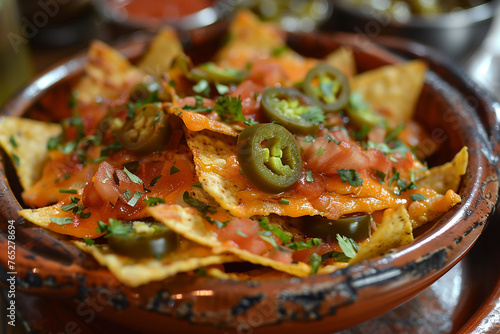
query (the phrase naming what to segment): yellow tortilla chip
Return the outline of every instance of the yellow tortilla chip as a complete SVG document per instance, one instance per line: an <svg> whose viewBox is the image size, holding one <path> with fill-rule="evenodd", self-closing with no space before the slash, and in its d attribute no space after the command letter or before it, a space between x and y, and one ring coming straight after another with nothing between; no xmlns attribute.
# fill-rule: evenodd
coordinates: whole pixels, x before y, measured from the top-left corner
<svg viewBox="0 0 500 334"><path fill-rule="evenodd" d="M352 49L347 47L340 47L325 57L324 61L329 65L336 68L342 72L348 77L353 77L357 73L356 62L353 53Z"/></svg>
<svg viewBox="0 0 500 334"><path fill-rule="evenodd" d="M381 109L389 114L389 119L393 120L397 123L401 123L412 118L419 97L424 84L427 67L425 62L419 60L409 61L409 62L392 65L383 66L354 76L351 81L351 90L362 93L366 101L370 103L375 109Z"/></svg>
<svg viewBox="0 0 500 334"><path fill-rule="evenodd" d="M178 249L165 255L161 260L151 258L145 259L136 259L117 254L111 251L107 245L99 246L95 245L91 246L77 240L75 244L82 250L91 254L101 265L105 266L122 282L132 287L136 287L154 281L158 281L175 275L179 273L191 271L200 268L211 265L237 261L238 259L232 255L215 255L211 253L209 249L199 247L187 241L183 241Z"/></svg>
<svg viewBox="0 0 500 334"><path fill-rule="evenodd" d="M41 227L48 229L51 222L50 218L59 216L61 211L60 209L60 205L55 204L55 205L34 209L24 209L19 211L19 215L23 217L27 220Z"/></svg>
<svg viewBox="0 0 500 334"><path fill-rule="evenodd" d="M243 250L233 246L228 246L218 240L216 234L206 228L205 223L201 215L192 208L186 208L176 205L158 205L153 207L149 207L148 210L152 217L161 222L174 231L186 238L204 246L211 247L216 254L229 253L236 255L241 259L252 263L270 267L280 271L301 277L308 276L311 270L310 266L301 262L297 263L287 264L259 255L254 254L246 250Z"/></svg>
<svg viewBox="0 0 500 334"><path fill-rule="evenodd" d="M240 11L235 17L229 30L229 41L219 51L216 57L216 61L223 66L227 66L244 69L248 63L267 57L275 49L285 46L285 41L284 34L274 23L263 23L254 14L249 11Z"/></svg>
<svg viewBox="0 0 500 334"><path fill-rule="evenodd" d="M81 79L76 88L77 94L77 99L80 103L87 104L104 100L114 100L118 98L127 91L135 84L142 81L144 73L135 67L124 57L119 52L102 42L98 41L94 41L91 45L88 54L88 61L84 72L85 76Z"/></svg>
<svg viewBox="0 0 500 334"><path fill-rule="evenodd" d="M23 118L11 117L4 116L0 118L0 144L4 150L12 160L21 184L24 189L28 189L41 177L44 167L48 160L47 142L50 138L60 134L62 129L60 125Z"/></svg>
<svg viewBox="0 0 500 334"><path fill-rule="evenodd" d="M175 31L171 28L164 28L156 35L145 55L137 65L143 71L151 75L158 76L168 71L172 65L175 57L183 53L183 48Z"/></svg>
<svg viewBox="0 0 500 334"><path fill-rule="evenodd" d="M409 218L408 213L404 206L401 206L396 209L389 209L385 210L381 224L380 224L372 235L368 242L360 245L356 257L350 260L349 264L357 263L367 259L369 259L386 254L389 251L398 247L411 243L413 239L412 225Z"/></svg>
<svg viewBox="0 0 500 334"><path fill-rule="evenodd" d="M306 198L281 194L264 194L249 186L249 182L241 186L225 174L228 162L236 161L236 138L229 137L221 134L208 131L196 132L186 131L186 138L192 151L198 177L203 187L220 205L234 216L239 217L251 217L257 215L267 216L272 213L294 217L313 215L321 215L332 219L336 219L345 214L360 212L370 212L396 206L402 201L388 191L377 181L371 178L364 178L364 186L356 190L356 194L348 193L326 192L321 195L329 202L328 212L319 211ZM283 199L288 200L289 204L283 204ZM251 200L240 198L247 195Z"/></svg>
<svg viewBox="0 0 500 334"><path fill-rule="evenodd" d="M440 194L445 194L450 189L458 193L461 178L466 172L468 164L468 147L463 147L455 156L452 161L446 163L440 166L437 166L416 175L417 180L416 182L418 186L430 188L435 190Z"/></svg>

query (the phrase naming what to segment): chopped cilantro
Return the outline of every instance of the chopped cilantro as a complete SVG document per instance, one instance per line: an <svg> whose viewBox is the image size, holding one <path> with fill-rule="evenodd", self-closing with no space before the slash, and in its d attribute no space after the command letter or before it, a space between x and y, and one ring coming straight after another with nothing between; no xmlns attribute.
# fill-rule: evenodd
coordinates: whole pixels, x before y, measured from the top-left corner
<svg viewBox="0 0 500 334"><path fill-rule="evenodd" d="M134 206L136 205L138 201L141 197L143 194L143 193L139 191L135 191L132 197L127 203L128 205L133 207Z"/></svg>
<svg viewBox="0 0 500 334"><path fill-rule="evenodd" d="M123 194L125 198L127 201L131 199L130 198L132 197L132 195L129 189L127 189Z"/></svg>
<svg viewBox="0 0 500 334"><path fill-rule="evenodd" d="M416 201L426 200L427 199L424 195L420 194L411 194L410 196L411 200Z"/></svg>
<svg viewBox="0 0 500 334"><path fill-rule="evenodd" d="M215 105L215 109L217 113L222 120L222 121L230 123L231 122L242 121L242 122L246 121L246 120L242 113L242 109L241 98L240 96L236 97L228 96L223 96L218 98L217 99Z"/></svg>
<svg viewBox="0 0 500 334"><path fill-rule="evenodd" d="M229 91L229 87L226 85L221 84L217 83L215 83L215 86L217 91L220 95L224 95L225 94Z"/></svg>
<svg viewBox="0 0 500 334"><path fill-rule="evenodd" d="M77 194L79 192L75 189L59 189L58 192L61 193L73 194Z"/></svg>
<svg viewBox="0 0 500 334"><path fill-rule="evenodd" d="M257 234L259 234L260 238L269 243L275 248L278 248L278 246L276 242L272 236L272 232L270 231L261 231Z"/></svg>
<svg viewBox="0 0 500 334"><path fill-rule="evenodd" d="M310 274L316 274L322 261L322 259L318 254L314 253L309 257L308 263L311 267L311 270Z"/></svg>
<svg viewBox="0 0 500 334"><path fill-rule="evenodd" d="M70 218L69 218L51 217L50 220L51 222L56 224L59 225L65 225L73 223L72 219Z"/></svg>
<svg viewBox="0 0 500 334"><path fill-rule="evenodd" d="M83 238L84 241L87 246L93 246L95 243L96 242L92 239L87 238Z"/></svg>
<svg viewBox="0 0 500 334"><path fill-rule="evenodd" d="M18 145L14 137L14 136L11 135L9 139L9 141L12 146L12 147L17 148L18 146Z"/></svg>
<svg viewBox="0 0 500 334"><path fill-rule="evenodd" d="M385 183L385 180L387 176L386 174L378 170L374 169L372 169L375 173L377 177L378 178L380 183Z"/></svg>
<svg viewBox="0 0 500 334"><path fill-rule="evenodd" d="M202 184L200 183L196 183L191 185L193 186L191 187L202 188Z"/></svg>
<svg viewBox="0 0 500 334"><path fill-rule="evenodd" d="M154 177L151 181L149 185L151 187L153 187L158 181L160 179L162 175L157 175L159 176Z"/></svg>
<svg viewBox="0 0 500 334"><path fill-rule="evenodd" d="M213 109L213 107L208 106L204 106L204 102L202 97L197 95L193 98L195 98L195 104L194 106L190 105L185 105L181 108L184 110L186 110L194 112L205 112L212 111Z"/></svg>
<svg viewBox="0 0 500 334"><path fill-rule="evenodd" d="M325 148L321 147L320 147L316 153L317 156L320 157L321 157L326 150Z"/></svg>
<svg viewBox="0 0 500 334"><path fill-rule="evenodd" d="M217 228L221 228L227 225L230 221L228 220L224 222L222 222L216 219L212 219L208 214L203 214L203 218L205 218L210 224L215 225L216 225Z"/></svg>
<svg viewBox="0 0 500 334"><path fill-rule="evenodd" d="M306 181L310 182L314 182L314 178L312 172L312 170L307 170L306 173Z"/></svg>
<svg viewBox="0 0 500 334"><path fill-rule="evenodd" d="M324 137L328 139L328 143L331 143L332 141L336 144L339 145L340 143L340 141L334 138L331 134L327 133Z"/></svg>
<svg viewBox="0 0 500 334"><path fill-rule="evenodd" d="M282 45L277 47L276 47L271 50L271 56L276 57L278 57L284 54L285 53L289 50L289 47L286 45Z"/></svg>
<svg viewBox="0 0 500 334"><path fill-rule="evenodd" d="M161 198L153 197L149 197L144 200L144 201L147 206L154 206L159 204L163 204L166 203L165 199Z"/></svg>
<svg viewBox="0 0 500 334"><path fill-rule="evenodd" d="M202 213L211 213L213 214L217 212L217 208L214 207L209 205L208 204L201 201L190 196L188 192L186 190L183 195L183 199L185 203L192 206L198 211Z"/></svg>
<svg viewBox="0 0 500 334"><path fill-rule="evenodd" d="M123 164L123 167L127 168L130 172L135 173L138 169L140 165L139 161L133 161Z"/></svg>
<svg viewBox="0 0 500 334"><path fill-rule="evenodd" d="M170 175L172 175L176 173L180 172L180 171L177 167L173 166L171 166L170 171Z"/></svg>
<svg viewBox="0 0 500 334"><path fill-rule="evenodd" d="M239 229L237 229L236 232L236 234L245 238L246 238L249 236L243 232Z"/></svg>
<svg viewBox="0 0 500 334"><path fill-rule="evenodd" d="M355 187L359 187L363 185L363 180L357 171L352 169L350 170L340 169L336 171L343 183L348 182L351 186Z"/></svg>
<svg viewBox="0 0 500 334"><path fill-rule="evenodd" d="M295 251L309 249L313 247L314 246L318 246L322 243L322 239L318 238L312 238L305 241L301 240L299 241L295 241L287 245L287 247Z"/></svg>
<svg viewBox="0 0 500 334"><path fill-rule="evenodd" d="M355 257L359 249L358 245L356 243L353 239L337 234L336 238L339 243L339 245L345 255L351 259Z"/></svg>
<svg viewBox="0 0 500 334"><path fill-rule="evenodd" d="M340 262L349 262L350 258L343 253L344 252L333 251L328 253L330 257L332 257L335 261Z"/></svg>
<svg viewBox="0 0 500 334"><path fill-rule="evenodd" d="M20 165L20 163L18 155L16 153L12 153L12 157L14 165L17 167L21 166Z"/></svg>
<svg viewBox="0 0 500 334"><path fill-rule="evenodd" d="M68 211L72 210L77 207L78 207L78 204L73 202L62 206L61 205L61 209L64 211Z"/></svg>
<svg viewBox="0 0 500 334"><path fill-rule="evenodd" d="M97 233L102 233L107 235L104 237L114 236L119 235L117 236L122 236L131 233L133 229L131 225L125 224L122 222L118 220L111 218L109 218L109 224L107 224L99 220L97 223L98 223L98 228L96 228Z"/></svg>
<svg viewBox="0 0 500 334"><path fill-rule="evenodd" d="M260 122L249 119L246 119L244 122L245 125L250 126L257 124L260 124L258 123Z"/></svg>
<svg viewBox="0 0 500 334"><path fill-rule="evenodd" d="M309 143L315 142L313 141L318 137L315 135L311 135L313 136L307 136L304 138L304 142Z"/></svg>
<svg viewBox="0 0 500 334"><path fill-rule="evenodd" d="M126 174L133 183L139 184L143 184L143 181L137 176L131 172L125 167L123 169Z"/></svg>
<svg viewBox="0 0 500 334"><path fill-rule="evenodd" d="M395 141L398 137L401 132L401 131L405 129L405 124L401 123L402 124L399 124L393 129L389 132L385 139L385 143L389 143Z"/></svg>
<svg viewBox="0 0 500 334"><path fill-rule="evenodd" d="M282 198L281 200L280 198L280 203L287 205L290 204L290 201Z"/></svg>
<svg viewBox="0 0 500 334"><path fill-rule="evenodd" d="M197 84L193 86L193 91L197 92L196 93L208 95L210 93L210 89L209 84L207 80L201 79Z"/></svg>

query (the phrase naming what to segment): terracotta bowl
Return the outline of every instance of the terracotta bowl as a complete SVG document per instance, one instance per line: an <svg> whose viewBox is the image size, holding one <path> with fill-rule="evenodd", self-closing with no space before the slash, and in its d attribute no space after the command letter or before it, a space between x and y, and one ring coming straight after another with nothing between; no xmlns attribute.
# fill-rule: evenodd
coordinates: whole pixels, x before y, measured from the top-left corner
<svg viewBox="0 0 500 334"><path fill-rule="evenodd" d="M57 296L77 302L80 321L91 321L96 315L138 331L152 333L173 330L177 333L191 332L206 333L274 333L278 330L288 333L330 333L348 328L382 314L409 300L430 285L451 268L467 253L483 230L497 203L499 189L497 163L500 141L500 106L453 65L421 45L393 39L380 40L384 49L354 35L340 34L330 35L289 35L290 46L309 56L321 57L343 44L353 47L360 71L418 56L426 60L430 66L416 116L430 131L434 144L439 144L439 148L429 161L431 165L449 161L463 145L469 146L470 158L467 172L460 187L461 203L424 229L416 231L416 241L396 252L351 266L329 275L316 275L308 278L254 282L225 281L185 274L164 281L133 288L123 285L92 258L71 245L64 236L57 235L28 223L18 216L20 187L11 165L3 154L0 160L0 279L7 286L8 272L17 271L17 289L28 293ZM71 86L81 75L86 58L82 53L40 75L6 104L1 112L5 115L28 116L41 112L49 99L66 101ZM137 59L144 51L150 38L142 35L133 37L116 47L131 59ZM8 230L9 220L15 227L16 256L14 269L8 267Z"/></svg>

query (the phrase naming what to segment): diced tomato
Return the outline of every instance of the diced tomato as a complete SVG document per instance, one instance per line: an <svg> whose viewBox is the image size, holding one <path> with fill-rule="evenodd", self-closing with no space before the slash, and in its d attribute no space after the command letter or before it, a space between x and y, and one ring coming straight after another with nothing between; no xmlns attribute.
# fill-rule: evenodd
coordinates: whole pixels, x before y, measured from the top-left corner
<svg viewBox="0 0 500 334"><path fill-rule="evenodd" d="M282 247L278 248L274 248L269 251L269 253L268 257L276 261L281 262L286 264L290 264L292 261L292 257L293 253L290 249Z"/></svg>
<svg viewBox="0 0 500 334"><path fill-rule="evenodd" d="M342 141L338 144L334 141L328 139L324 137L319 137L311 143L301 143L301 147L304 149L303 156L303 160L307 166L307 168L319 173L330 174L336 174L338 169L347 169L362 170L368 168L370 165L370 157L358 146L355 143L347 141Z"/></svg>
<svg viewBox="0 0 500 334"><path fill-rule="evenodd" d="M103 201L108 202L114 205L117 201L120 196L120 192L118 187L115 183L113 176L114 170L113 166L106 162L102 162L99 166L97 171L92 179L96 191Z"/></svg>
<svg viewBox="0 0 500 334"><path fill-rule="evenodd" d="M288 80L288 77L282 66L280 64L264 62L260 61L253 64L250 74L249 78L254 82L259 85L267 87L276 86L285 86Z"/></svg>
<svg viewBox="0 0 500 334"><path fill-rule="evenodd" d="M273 247L271 244L263 240L258 233L261 229L258 224L258 223L252 220L244 218L234 218L224 227L217 231L218 240L222 242L228 242L242 249L244 249L254 254L263 254Z"/></svg>
<svg viewBox="0 0 500 334"><path fill-rule="evenodd" d="M235 97L240 96L242 105L242 112L245 117L252 120L256 121L263 122L265 119L260 110L261 97L261 93L264 91L265 87L257 84L251 80L244 80L230 95Z"/></svg>
<svg viewBox="0 0 500 334"><path fill-rule="evenodd" d="M336 242L323 242L318 246L314 246L308 249L301 250L293 252L293 258L292 256L293 261L298 261L307 262L312 254L315 253L321 256L322 255L331 251L341 251L340 248Z"/></svg>

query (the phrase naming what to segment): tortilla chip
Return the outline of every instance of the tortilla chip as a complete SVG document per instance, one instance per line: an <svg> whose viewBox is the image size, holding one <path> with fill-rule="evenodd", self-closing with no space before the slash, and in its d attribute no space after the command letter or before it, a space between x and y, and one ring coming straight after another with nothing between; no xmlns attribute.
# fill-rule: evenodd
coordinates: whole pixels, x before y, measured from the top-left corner
<svg viewBox="0 0 500 334"><path fill-rule="evenodd" d="M111 251L107 245L98 245L90 246L77 240L75 244L82 250L91 254L101 265L105 266L123 283L132 287L136 287L154 281L159 281L183 272L188 272L200 268L211 265L237 261L238 259L231 255L215 255L211 253L209 249L197 246L187 241L183 241L178 249L165 255L161 260L151 258L145 259L137 259L117 254Z"/></svg>
<svg viewBox="0 0 500 334"><path fill-rule="evenodd" d="M348 77L353 77L357 73L356 62L353 53L352 49L347 47L340 47L325 57L324 61L329 65L339 70L343 73Z"/></svg>
<svg viewBox="0 0 500 334"><path fill-rule="evenodd" d="M376 109L380 109L389 114L389 119L393 120L397 123L401 123L412 118L414 113L417 102L424 84L427 67L425 62L419 60L409 61L409 62L392 65L383 66L354 76L351 81L351 90L362 93L366 101L370 103Z"/></svg>
<svg viewBox="0 0 500 334"><path fill-rule="evenodd" d="M416 175L417 180L416 183L419 187L425 187L433 189L440 194L445 194L450 189L456 192L458 192L461 180L461 178L466 172L468 164L468 147L463 147L455 156L452 161L446 163L440 166L434 167Z"/></svg>
<svg viewBox="0 0 500 334"><path fill-rule="evenodd" d="M403 205L395 209L389 209L385 210L381 224L380 224L372 235L368 242L360 245L356 257L350 260L349 264L357 263L361 261L383 255L395 248L411 243L413 239L412 225L406 209Z"/></svg>
<svg viewBox="0 0 500 334"><path fill-rule="evenodd" d="M171 28L163 28L156 36L152 42L147 52L138 64L137 66L146 73L154 76L158 76L168 71L171 67L175 57L183 53L183 48L175 31Z"/></svg>
<svg viewBox="0 0 500 334"><path fill-rule="evenodd" d="M149 207L148 210L152 217L161 222L174 231L186 238L204 246L211 247L216 254L229 253L236 255L241 259L252 263L270 267L280 271L301 277L308 276L311 270L309 265L301 262L297 263L287 264L259 255L254 254L246 250L240 249L234 246L231 246L218 240L216 234L207 229L204 221L200 214L192 208L186 208L176 205L158 205L153 207Z"/></svg>
<svg viewBox="0 0 500 334"><path fill-rule="evenodd" d="M259 20L257 16L249 11L239 11L235 17L229 30L229 40L218 52L215 61L223 66L228 66L241 69L245 69L247 64L266 57L271 54L273 49L274 50L285 46L285 37L283 32L273 23L264 23Z"/></svg>
<svg viewBox="0 0 500 334"><path fill-rule="evenodd" d="M263 193L254 188L248 181L239 184L231 177L226 174L227 164L237 160L236 155L236 138L225 136L221 134L208 131L196 132L185 131L188 144L192 151L198 177L203 187L220 205L234 216L239 217L251 217L256 215L267 216L272 213L294 217L313 215L321 215L332 219L336 219L345 214L360 212L370 212L396 206L400 203L395 195L386 190L379 182L363 174L364 186L357 190L355 195L345 192L347 188L323 193L324 200L329 202L328 212L319 211L307 198L290 195L286 193L276 194ZM289 204L283 204L283 199L287 200ZM342 187L349 187L349 185L342 185Z"/></svg>
<svg viewBox="0 0 500 334"><path fill-rule="evenodd" d="M168 113L178 115L182 120L188 130L198 132L196 131L208 130L219 133L234 137L238 137L239 131L227 124L210 118L206 115L190 111L184 111L180 112L179 109L168 105L166 109Z"/></svg>
<svg viewBox="0 0 500 334"><path fill-rule="evenodd" d="M135 67L124 57L119 52L102 42L98 41L94 41L91 45L88 54L88 61L84 71L85 75L80 81L76 87L77 95L77 99L80 103L87 104L100 101L102 99L111 101L117 99L123 94L127 93L134 84L143 81L144 73Z"/></svg>
<svg viewBox="0 0 500 334"><path fill-rule="evenodd" d="M62 130L61 125L22 118L4 116L0 118L0 145L12 160L21 184L24 189L29 189L41 177L44 167L48 160L47 140L52 137L59 135Z"/></svg>
<svg viewBox="0 0 500 334"><path fill-rule="evenodd" d="M18 211L19 215L23 217L27 220L41 227L48 229L51 222L50 218L59 216L61 211L60 209L60 205L55 204L55 205L40 208L36 209L25 209Z"/></svg>

